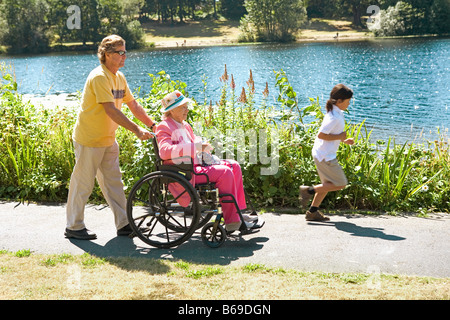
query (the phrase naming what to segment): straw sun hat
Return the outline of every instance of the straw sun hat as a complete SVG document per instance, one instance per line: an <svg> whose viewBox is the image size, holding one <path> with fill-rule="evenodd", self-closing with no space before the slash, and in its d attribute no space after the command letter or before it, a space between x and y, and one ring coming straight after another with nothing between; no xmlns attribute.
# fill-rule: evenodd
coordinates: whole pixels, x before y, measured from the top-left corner
<svg viewBox="0 0 450 320"><path fill-rule="evenodd" d="M165 113L176 108L177 107L187 102L192 103L191 99L185 97L180 91L176 90L166 95L161 101L162 107L160 112Z"/></svg>

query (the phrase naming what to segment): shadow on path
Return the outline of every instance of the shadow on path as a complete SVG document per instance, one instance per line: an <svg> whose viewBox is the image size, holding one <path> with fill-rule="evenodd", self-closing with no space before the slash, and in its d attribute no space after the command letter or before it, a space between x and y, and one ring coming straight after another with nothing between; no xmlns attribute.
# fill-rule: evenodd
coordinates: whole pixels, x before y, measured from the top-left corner
<svg viewBox="0 0 450 320"><path fill-rule="evenodd" d="M327 222L309 222L308 225L323 226L334 226L338 230L349 233L353 236L377 238L385 240L394 241L398 241L405 240L406 238L394 235L391 235L384 233L383 228L362 227L357 225L353 223L345 222L333 222L329 221Z"/></svg>
<svg viewBox="0 0 450 320"><path fill-rule="evenodd" d="M177 247L166 249L155 248L142 243L139 239L137 242L142 245L136 245L135 240L127 237L114 237L103 245L99 244L94 241L90 241L73 239L67 239L73 244L89 254L99 257L112 258L129 257L154 259L158 260L162 259L175 260L173 261L181 260L194 263L227 265L240 258L254 256L254 252L263 248L263 243L268 241L269 239L265 237L253 237L247 240L241 237L229 237L221 247L214 249L207 247L201 240L200 235L193 235L189 240ZM121 262L120 259L113 259L110 261L121 268L130 269L126 266L126 262ZM133 266L133 269L139 269L139 267Z"/></svg>

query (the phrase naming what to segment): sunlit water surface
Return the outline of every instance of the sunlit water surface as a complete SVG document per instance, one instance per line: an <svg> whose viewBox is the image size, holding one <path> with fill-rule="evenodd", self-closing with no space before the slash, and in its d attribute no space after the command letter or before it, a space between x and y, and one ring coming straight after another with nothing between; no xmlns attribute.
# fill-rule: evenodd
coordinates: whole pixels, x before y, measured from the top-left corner
<svg viewBox="0 0 450 320"><path fill-rule="evenodd" d="M338 83L345 83L353 89L355 94L346 118L355 123L365 119L368 128L373 130L372 137L377 140L395 136L398 142L422 138L435 139L438 126L443 133L450 125L449 95L450 91L450 38L416 38L408 39L290 44L277 44L174 49L129 52L125 67L121 70L125 75L132 90L140 89L141 95L147 91L151 81L148 74L165 70L175 80L180 80L188 84L188 92L199 101L204 100L202 77L207 76L206 100L218 101L221 85L220 79L226 63L229 75L233 74L238 92L245 86L251 68L255 84L257 100L261 98L266 81L269 85L269 102L275 106L276 93L274 71L284 70L298 95L300 108L309 104L309 97L319 98L323 107L333 86ZM4 57L0 60L13 66L20 92L33 100L43 101L44 105L61 104L74 104L72 94L83 89L84 83L89 72L99 64L95 53L65 53L48 55Z"/></svg>

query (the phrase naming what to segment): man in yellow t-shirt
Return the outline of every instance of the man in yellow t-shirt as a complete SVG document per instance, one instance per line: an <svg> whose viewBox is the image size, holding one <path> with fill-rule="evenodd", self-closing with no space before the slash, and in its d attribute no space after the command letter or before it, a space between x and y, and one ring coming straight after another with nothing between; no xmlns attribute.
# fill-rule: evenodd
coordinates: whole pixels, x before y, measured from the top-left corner
<svg viewBox="0 0 450 320"><path fill-rule="evenodd" d="M81 108L74 131L73 138L76 142L85 146L94 147L103 147L112 145L115 140L115 132L119 125L107 114L103 104L106 103L113 103L116 109L121 110L122 103L128 103L134 99L131 94L124 76L119 70L115 75L103 63L90 73L85 84L81 104Z"/></svg>
<svg viewBox="0 0 450 320"><path fill-rule="evenodd" d="M131 93L124 75L118 69L123 67L126 59L125 41L120 36L112 35L103 39L98 49L98 56L101 64L90 73L84 87L80 109L73 133L73 140L76 162L71 177L66 211L67 223L65 233L65 237L87 240L95 239L96 235L85 227L84 220L84 208L93 189L96 178L108 204L113 212L118 235L128 236L132 231L128 223L126 213L126 198L124 193L119 164L119 147L115 138L115 132L119 125L133 132L141 141L151 138L151 133L130 120L122 113L121 108L123 103L127 104L134 116L149 128L154 129L155 123L148 116L143 107L138 104Z"/></svg>

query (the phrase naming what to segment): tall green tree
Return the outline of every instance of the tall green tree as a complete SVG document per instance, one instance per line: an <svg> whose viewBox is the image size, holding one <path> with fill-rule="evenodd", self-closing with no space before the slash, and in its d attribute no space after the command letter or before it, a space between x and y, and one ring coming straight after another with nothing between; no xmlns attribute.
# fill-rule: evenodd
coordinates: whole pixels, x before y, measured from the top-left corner
<svg viewBox="0 0 450 320"><path fill-rule="evenodd" d="M229 19L239 19L243 17L243 16L246 12L246 10L244 6L244 0L221 0L221 4L220 13L225 17Z"/></svg>
<svg viewBox="0 0 450 320"><path fill-rule="evenodd" d="M429 19L430 23L430 32L440 34L450 34L450 1L446 0L434 0L431 6Z"/></svg>
<svg viewBox="0 0 450 320"><path fill-rule="evenodd" d="M68 27L67 22L70 16L67 10L73 3L73 0L47 0L49 7L49 20L54 39L61 43L69 41L78 42L82 42L84 46L89 42L93 42L95 43L101 40L102 34L102 25L99 14L99 5L98 0L77 0L77 5L80 9L80 27L71 29Z"/></svg>
<svg viewBox="0 0 450 320"><path fill-rule="evenodd" d="M364 14L365 16L367 12L367 8L371 5L376 5L378 1L364 0L340 0L340 4L342 5L342 9L347 10L349 11L352 17L352 22L353 26L358 27L363 27L363 24L361 19ZM345 13L342 15L347 16Z"/></svg>
<svg viewBox="0 0 450 320"><path fill-rule="evenodd" d="M244 34L246 41L291 41L295 39L295 33L306 18L306 9L303 0L247 0L243 3L248 13L241 19L241 30Z"/></svg>
<svg viewBox="0 0 450 320"><path fill-rule="evenodd" d="M49 50L50 38L50 30L47 16L49 9L47 2L44 0L4 0L0 2L0 18L3 22L2 25L7 28L1 34L2 38L0 39L2 44L8 46L10 51L14 53L35 53Z"/></svg>
<svg viewBox="0 0 450 320"><path fill-rule="evenodd" d="M53 41L58 42L62 45L66 41L70 39L71 30L67 26L67 21L68 17L67 13L67 9L71 4L72 0L47 0L49 7L48 17L50 28L52 33Z"/></svg>
<svg viewBox="0 0 450 320"><path fill-rule="evenodd" d="M101 22L101 28L100 28L102 36L113 34L118 34L126 40L127 46L130 49L139 47L144 44L144 34L140 23L137 19L137 16L144 2L137 0L129 0L125 2L118 0L98 0L98 6L97 9L98 15ZM133 9L133 5L138 7ZM97 1L97 0L86 0L89 1Z"/></svg>
<svg viewBox="0 0 450 320"><path fill-rule="evenodd" d="M313 18L331 18L338 14L341 16L345 15L339 12L339 3L335 0L316 0L312 1L307 1L307 11L308 17Z"/></svg>

